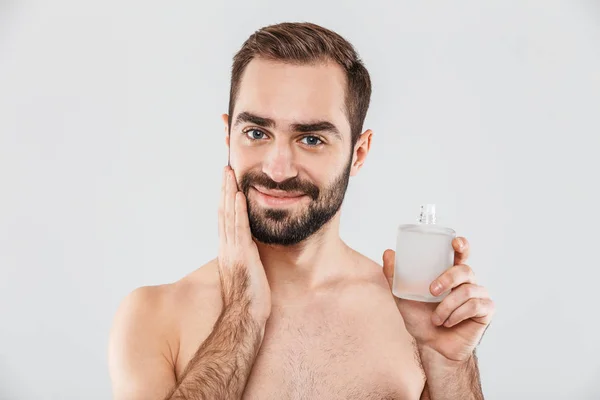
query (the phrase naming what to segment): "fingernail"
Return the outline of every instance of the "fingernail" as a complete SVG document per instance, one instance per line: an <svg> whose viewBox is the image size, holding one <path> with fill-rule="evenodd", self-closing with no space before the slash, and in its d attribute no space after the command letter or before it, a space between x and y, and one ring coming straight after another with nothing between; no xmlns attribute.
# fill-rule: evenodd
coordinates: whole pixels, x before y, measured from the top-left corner
<svg viewBox="0 0 600 400"><path fill-rule="evenodd" d="M441 293L442 287L441 283L438 281L437 281L433 284L432 291L434 295L439 295L437 294Z"/></svg>
<svg viewBox="0 0 600 400"><path fill-rule="evenodd" d="M441 318L438 314L434 313L432 316L432 321L434 325L439 326L442 322Z"/></svg>
<svg viewBox="0 0 600 400"><path fill-rule="evenodd" d="M458 248L461 249L462 249L463 245L463 242L461 238L457 238Z"/></svg>

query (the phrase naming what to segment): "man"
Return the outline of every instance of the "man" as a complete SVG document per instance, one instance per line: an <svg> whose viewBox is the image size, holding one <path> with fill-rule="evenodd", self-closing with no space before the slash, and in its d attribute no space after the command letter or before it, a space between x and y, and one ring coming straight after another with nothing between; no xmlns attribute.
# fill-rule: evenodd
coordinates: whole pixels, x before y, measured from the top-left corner
<svg viewBox="0 0 600 400"><path fill-rule="evenodd" d="M494 306L484 288L475 284L472 270L464 263L470 250L465 238L454 239L455 264L430 285L434 295L453 289L440 304L399 300L391 294L394 252L388 249L383 255L383 268L347 246L339 237L340 209L350 176L357 174L370 150L372 131L361 132L371 93L370 76L350 44L333 32L309 23L284 23L260 29L248 39L233 60L229 113L223 117L231 164L224 169L219 212L219 256L174 284L135 289L122 303L116 315L110 341L109 360L115 398L119 400L178 399L482 399L475 350L492 316Z"/></svg>

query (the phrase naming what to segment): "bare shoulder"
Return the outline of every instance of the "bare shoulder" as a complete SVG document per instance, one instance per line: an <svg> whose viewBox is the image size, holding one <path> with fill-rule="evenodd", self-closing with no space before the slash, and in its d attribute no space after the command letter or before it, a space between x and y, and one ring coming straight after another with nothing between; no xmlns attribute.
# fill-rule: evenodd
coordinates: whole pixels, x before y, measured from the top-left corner
<svg viewBox="0 0 600 400"><path fill-rule="evenodd" d="M110 333L108 352L108 363L114 399L151 399L158 395L166 393L176 380L173 371L172 356L173 350L166 334L168 323L164 299L169 285L139 287L127 295L121 302L114 317Z"/></svg>
<svg viewBox="0 0 600 400"><path fill-rule="evenodd" d="M165 339L178 336L181 320L189 312L193 310L200 320L204 310L212 314L215 307L220 307L220 302L216 301L220 296L220 287L218 270L216 260L212 260L174 283L160 285L139 287L128 294L122 301L116 313L113 325L113 330L124 325L132 329L144 329L145 337L152 336L159 336Z"/></svg>
<svg viewBox="0 0 600 400"><path fill-rule="evenodd" d="M354 278L350 280L351 285L348 296L351 300L360 304L359 308L365 310L371 315L377 315L379 319L392 328L392 331L398 332L399 330L406 334L403 340L408 338L408 333L405 331L403 319L397 307L388 282L383 273L383 267L372 259L352 249L352 257L354 268ZM399 337L395 332L395 337Z"/></svg>
<svg viewBox="0 0 600 400"><path fill-rule="evenodd" d="M141 347L145 348L152 347L166 353L168 343L156 341L158 334L163 331L168 323L165 319L168 315L165 305L165 300L169 290L169 285L160 285L156 286L146 286L137 288L124 297L115 313L110 334L110 361L117 359L119 355L127 352L134 347Z"/></svg>
<svg viewBox="0 0 600 400"><path fill-rule="evenodd" d="M383 273L383 266L366 256L354 250L353 256L360 275L361 289L353 291L354 298L363 306L362 311L367 310L369 316L374 317L371 323L380 339L379 343L385 343L388 348L396 348L396 353L399 359L409 360L414 363L415 368L410 370L404 369L404 376L412 376L413 381L424 381L424 376L416 349L414 339L406 329L402 315L399 311L387 280Z"/></svg>
<svg viewBox="0 0 600 400"><path fill-rule="evenodd" d="M159 393L177 380L177 364L182 334L188 328L191 317L197 329L210 331L215 319L214 315L220 313L220 288L218 270L215 259L175 282L161 285L139 287L124 297L115 314L111 329L109 343L109 366L113 389L117 393L138 393L143 390ZM138 381L151 387L142 389ZM152 388L150 382L156 382L160 387Z"/></svg>
<svg viewBox="0 0 600 400"><path fill-rule="evenodd" d="M383 274L382 266L370 258L351 248L354 263L360 276L363 280L371 283L385 292L389 292L389 286Z"/></svg>

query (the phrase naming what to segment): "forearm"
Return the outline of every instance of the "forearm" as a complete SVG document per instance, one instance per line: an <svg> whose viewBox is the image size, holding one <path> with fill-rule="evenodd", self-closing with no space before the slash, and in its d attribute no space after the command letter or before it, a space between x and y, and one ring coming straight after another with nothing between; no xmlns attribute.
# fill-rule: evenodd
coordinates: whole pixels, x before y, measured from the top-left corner
<svg viewBox="0 0 600 400"><path fill-rule="evenodd" d="M481 387L479 372L475 353L468 359L461 362L450 360L430 349L420 347L419 351L423 368L426 376L426 386L421 399L426 400L482 400L484 399Z"/></svg>
<svg viewBox="0 0 600 400"><path fill-rule="evenodd" d="M247 307L239 305L230 305L222 312L209 336L199 348L184 372L183 376L165 400L199 400L240 399L242 395L253 364L263 339L265 321L252 316Z"/></svg>

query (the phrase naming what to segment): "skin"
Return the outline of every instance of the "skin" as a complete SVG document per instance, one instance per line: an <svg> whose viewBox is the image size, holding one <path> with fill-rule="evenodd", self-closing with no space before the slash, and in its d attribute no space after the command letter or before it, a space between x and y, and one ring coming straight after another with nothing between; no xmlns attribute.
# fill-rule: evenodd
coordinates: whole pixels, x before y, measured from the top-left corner
<svg viewBox="0 0 600 400"><path fill-rule="evenodd" d="M383 256L383 267L347 246L339 236L340 212L307 240L292 246L265 245L251 238L246 201L265 208L265 199L252 189L246 198L238 189L239 177L249 170L261 171L278 183L297 176L324 188L345 169L351 156L350 177L357 174L368 157L373 132L366 130L353 147L344 107L345 76L342 70L333 63L300 66L256 59L249 64L242 80L230 130L227 115L223 115L231 168L225 167L219 215L219 256L175 283L138 288L124 299L115 316L109 346L109 364L115 399L275 398L280 399L478 399L482 397L474 351L492 318L494 305L484 288L476 284L473 272L466 262L471 247L465 238L454 239L455 264L430 285L434 296L452 287L451 294L439 304L396 299L391 293L394 252L387 249ZM298 132L292 129L295 122L329 121L338 131ZM275 124L264 126L249 122L235 123L241 111L271 119ZM311 200L304 198L282 206L292 215L301 215ZM248 129L260 129L264 136ZM434 290L439 281L442 290Z"/></svg>

